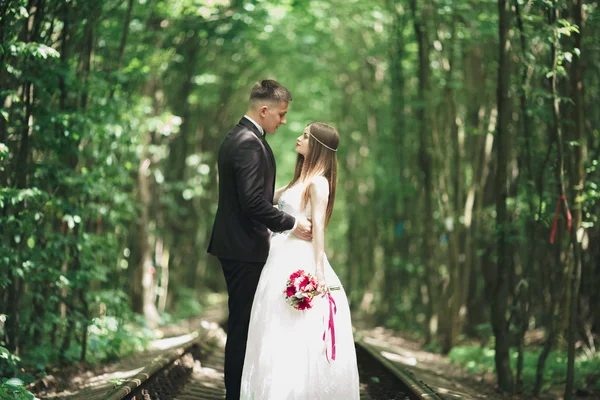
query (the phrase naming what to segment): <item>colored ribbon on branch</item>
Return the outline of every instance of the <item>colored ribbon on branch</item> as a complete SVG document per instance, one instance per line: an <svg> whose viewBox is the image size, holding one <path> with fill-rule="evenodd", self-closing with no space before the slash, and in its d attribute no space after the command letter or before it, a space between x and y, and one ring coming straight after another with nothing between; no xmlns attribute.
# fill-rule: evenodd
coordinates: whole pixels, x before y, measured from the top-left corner
<svg viewBox="0 0 600 400"><path fill-rule="evenodd" d="M565 195L561 195L558 200L556 212L551 232L550 239L550 243L553 244L554 242L557 228L558 220L560 213L561 203L567 200ZM566 212L567 216L568 230L570 233L572 229L572 219L571 214L569 208L565 205Z"/></svg>
<svg viewBox="0 0 600 400"><path fill-rule="evenodd" d="M336 346L334 317L337 311L336 304L330 292L328 292L329 315L327 327L323 335L323 339L325 342L325 354L328 362L331 362L329 358L327 342L327 338L329 331L331 338L331 360L336 360Z"/></svg>

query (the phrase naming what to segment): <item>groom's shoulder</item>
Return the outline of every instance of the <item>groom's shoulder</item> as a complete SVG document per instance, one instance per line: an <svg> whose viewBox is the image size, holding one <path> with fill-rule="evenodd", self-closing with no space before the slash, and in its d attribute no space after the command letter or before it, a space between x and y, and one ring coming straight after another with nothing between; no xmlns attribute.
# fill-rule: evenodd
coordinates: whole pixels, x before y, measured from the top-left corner
<svg viewBox="0 0 600 400"><path fill-rule="evenodd" d="M252 138L252 136L256 137L256 136L253 131L240 121L229 131L228 136L233 136L243 138Z"/></svg>
<svg viewBox="0 0 600 400"><path fill-rule="evenodd" d="M248 141L258 143L260 143L260 140L254 132L247 128L242 126L241 128L235 127L227 136L232 140L237 143L248 142Z"/></svg>
<svg viewBox="0 0 600 400"><path fill-rule="evenodd" d="M224 148L229 152L248 147L255 148L261 147L260 140L255 133L244 125L238 124L227 134L223 141L222 145L222 149Z"/></svg>

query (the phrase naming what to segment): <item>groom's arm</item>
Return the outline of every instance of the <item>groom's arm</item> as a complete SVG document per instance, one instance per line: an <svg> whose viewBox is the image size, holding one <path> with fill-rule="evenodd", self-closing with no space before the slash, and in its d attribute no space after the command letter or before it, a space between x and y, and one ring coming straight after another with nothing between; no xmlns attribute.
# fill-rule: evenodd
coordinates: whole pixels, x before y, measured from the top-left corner
<svg viewBox="0 0 600 400"><path fill-rule="evenodd" d="M233 149L233 163L239 203L242 210L252 219L266 226L273 232L280 232L294 229L297 225L296 218L273 207L271 203L265 199L263 190L264 186L264 175L267 165L259 139L253 137L249 137L244 139Z"/></svg>

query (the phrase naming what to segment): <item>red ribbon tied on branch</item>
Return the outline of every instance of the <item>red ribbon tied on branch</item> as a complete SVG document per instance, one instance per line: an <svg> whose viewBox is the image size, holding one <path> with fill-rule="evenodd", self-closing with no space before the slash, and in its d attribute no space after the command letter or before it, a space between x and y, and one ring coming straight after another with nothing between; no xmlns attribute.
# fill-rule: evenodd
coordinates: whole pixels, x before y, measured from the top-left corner
<svg viewBox="0 0 600 400"><path fill-rule="evenodd" d="M560 212L561 202L565 201L566 200L566 196L565 195L561 195L558 200L556 212L551 233L550 238L550 243L553 244L555 238L557 227L558 220ZM568 231L571 232L572 228L572 219L571 214L569 208L565 206L567 215Z"/></svg>
<svg viewBox="0 0 600 400"><path fill-rule="evenodd" d="M331 360L335 360L336 358L335 330L334 319L334 315L336 314L337 310L336 304L331 294L328 291L327 296L328 294L329 312L328 325L323 335L323 339L326 343L325 353L327 361L330 362L328 352L328 348L326 338L327 340L327 334L330 330L331 334Z"/></svg>

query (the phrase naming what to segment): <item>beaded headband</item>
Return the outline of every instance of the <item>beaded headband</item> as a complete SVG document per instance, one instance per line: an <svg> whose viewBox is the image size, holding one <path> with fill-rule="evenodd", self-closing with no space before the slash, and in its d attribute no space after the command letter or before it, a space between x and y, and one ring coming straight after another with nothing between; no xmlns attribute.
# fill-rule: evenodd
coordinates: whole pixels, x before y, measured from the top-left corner
<svg viewBox="0 0 600 400"><path fill-rule="evenodd" d="M334 149L330 147L322 142L315 136L311 134L310 134L315 140L326 148L334 152L337 152L337 149Z"/></svg>

